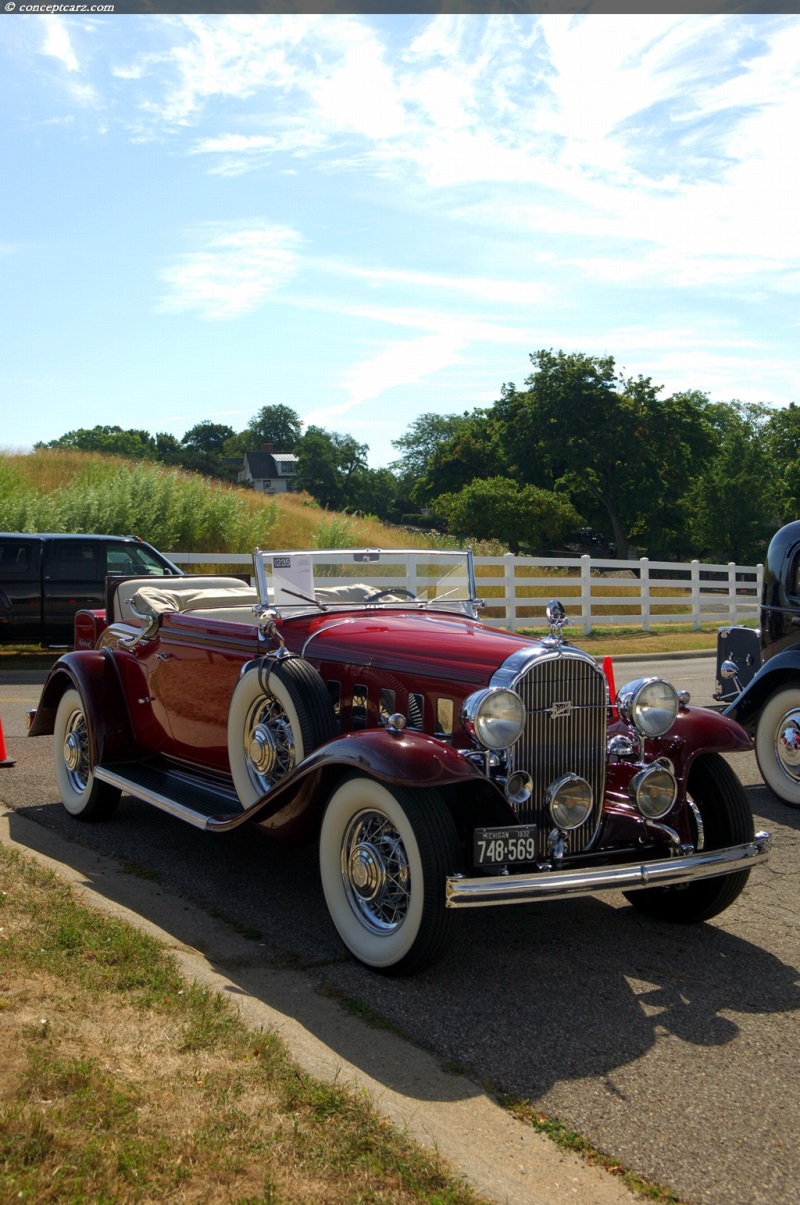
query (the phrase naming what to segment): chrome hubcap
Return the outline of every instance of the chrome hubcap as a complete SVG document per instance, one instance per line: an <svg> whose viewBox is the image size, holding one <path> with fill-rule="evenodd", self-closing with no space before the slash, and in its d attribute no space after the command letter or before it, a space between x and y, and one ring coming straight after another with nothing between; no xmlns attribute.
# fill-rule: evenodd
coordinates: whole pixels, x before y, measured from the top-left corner
<svg viewBox="0 0 800 1205"><path fill-rule="evenodd" d="M777 726L774 744L777 763L785 775L792 780L800 780L800 711L792 710L783 716Z"/></svg>
<svg viewBox="0 0 800 1205"><path fill-rule="evenodd" d="M268 775L274 766L276 758L275 742L269 729L264 724L258 724L251 735L248 751L248 756L258 774Z"/></svg>
<svg viewBox="0 0 800 1205"><path fill-rule="evenodd" d="M63 748L63 758L71 786L78 794L86 790L89 774L88 739L85 717L81 711L71 713L67 722Z"/></svg>
<svg viewBox="0 0 800 1205"><path fill-rule="evenodd" d="M245 725L244 740L245 760L249 777L254 787L261 793L265 793L295 767L296 751L294 736L288 716L275 697L260 697L251 708Z"/></svg>
<svg viewBox="0 0 800 1205"><path fill-rule="evenodd" d="M65 741L64 748L64 759L66 764L70 771L74 772L79 767L81 758L81 744L75 732L70 732Z"/></svg>
<svg viewBox="0 0 800 1205"><path fill-rule="evenodd" d="M342 841L342 877L349 903L358 919L370 930L384 935L394 932L402 925L409 908L411 883L407 855L400 835L388 817L377 811L361 811L349 824Z"/></svg>

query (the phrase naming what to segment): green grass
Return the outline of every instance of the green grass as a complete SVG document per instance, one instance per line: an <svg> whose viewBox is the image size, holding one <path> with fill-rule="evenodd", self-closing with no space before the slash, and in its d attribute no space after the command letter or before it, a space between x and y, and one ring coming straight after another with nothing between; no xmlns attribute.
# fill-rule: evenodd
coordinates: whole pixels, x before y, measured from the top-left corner
<svg viewBox="0 0 800 1205"><path fill-rule="evenodd" d="M399 1133L376 1112L364 1094L339 1084L322 1083L301 1071L275 1033L248 1030L225 998L186 981L161 945L124 922L103 916L77 902L66 884L15 851L0 847L0 1010L3 1016L4 1058L0 1066L0 1200L98 1202L165 1200L230 1203L299 1200L410 1202L463 1205L479 1199L432 1157Z"/></svg>

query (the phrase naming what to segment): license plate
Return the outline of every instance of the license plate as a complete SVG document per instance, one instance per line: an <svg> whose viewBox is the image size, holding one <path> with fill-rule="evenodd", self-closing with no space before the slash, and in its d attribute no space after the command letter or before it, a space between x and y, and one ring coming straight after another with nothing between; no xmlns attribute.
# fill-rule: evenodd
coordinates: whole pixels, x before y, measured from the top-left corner
<svg viewBox="0 0 800 1205"><path fill-rule="evenodd" d="M482 828L474 829L474 866L504 865L535 862L537 855L537 826L531 825L504 827Z"/></svg>

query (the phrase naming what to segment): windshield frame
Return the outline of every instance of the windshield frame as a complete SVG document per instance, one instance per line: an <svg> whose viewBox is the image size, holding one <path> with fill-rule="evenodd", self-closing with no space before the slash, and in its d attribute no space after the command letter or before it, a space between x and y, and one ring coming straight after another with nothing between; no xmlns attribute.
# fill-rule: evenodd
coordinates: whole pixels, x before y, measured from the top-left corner
<svg viewBox="0 0 800 1205"><path fill-rule="evenodd" d="M319 611L423 610L460 614L475 618L483 603L477 596L472 548L453 550L358 548L283 550L257 548L252 555L261 611L283 616ZM371 589L371 594L355 596L353 592ZM415 597L404 597L407 590Z"/></svg>

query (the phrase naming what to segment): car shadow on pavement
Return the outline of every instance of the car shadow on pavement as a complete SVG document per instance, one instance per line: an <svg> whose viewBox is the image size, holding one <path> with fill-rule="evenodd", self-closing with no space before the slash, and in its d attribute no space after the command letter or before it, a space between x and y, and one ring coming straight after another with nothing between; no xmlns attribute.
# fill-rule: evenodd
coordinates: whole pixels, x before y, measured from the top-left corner
<svg viewBox="0 0 800 1205"><path fill-rule="evenodd" d="M343 1000L467 1074L448 1078L451 1100L479 1091L477 1081L534 1100L559 1082L606 1076L639 1059L670 1036L699 1049L727 1046L739 1038L743 1017L792 1012L800 1007L797 970L739 933L738 921L749 921L748 890L719 921L689 928L646 920L619 897L468 911L461 918L460 935L448 957L426 973L409 979L386 978L355 964L340 945L328 917L319 885L315 849L282 849L241 830L219 838L207 836L126 797L112 822L77 827L57 804L23 807L9 816L11 837L46 854L55 843L58 858L89 887L163 929L176 944L197 949L232 982L231 993L253 996L297 1020L344 1059L398 1091L410 1091L401 1061L390 1066L381 1058L379 1029L340 1024ZM410 1088L424 1097L424 1083Z"/></svg>

